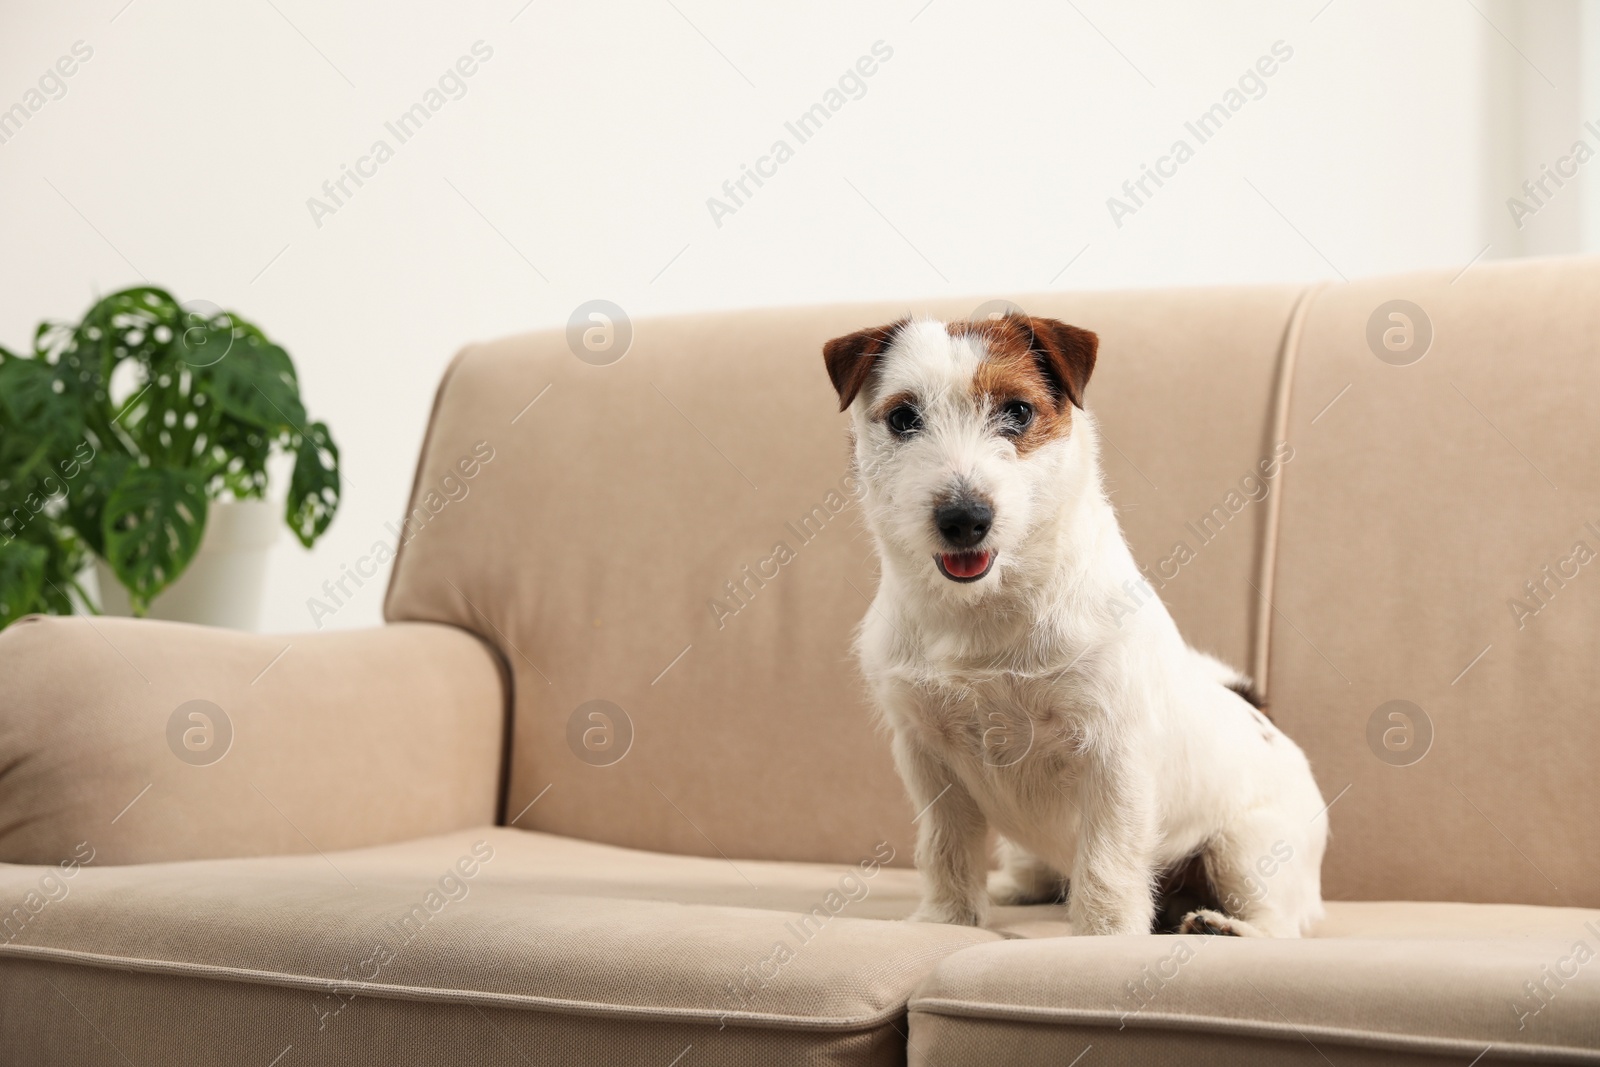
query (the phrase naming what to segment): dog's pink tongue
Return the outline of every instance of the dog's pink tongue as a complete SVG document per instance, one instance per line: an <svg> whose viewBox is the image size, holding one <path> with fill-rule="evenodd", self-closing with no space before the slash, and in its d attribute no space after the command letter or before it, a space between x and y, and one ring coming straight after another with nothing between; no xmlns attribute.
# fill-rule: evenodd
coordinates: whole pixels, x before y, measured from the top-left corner
<svg viewBox="0 0 1600 1067"><path fill-rule="evenodd" d="M942 555L941 560L947 572L953 576L960 578L970 578L982 574L988 566L990 553L986 551L974 551L976 552L947 553Z"/></svg>

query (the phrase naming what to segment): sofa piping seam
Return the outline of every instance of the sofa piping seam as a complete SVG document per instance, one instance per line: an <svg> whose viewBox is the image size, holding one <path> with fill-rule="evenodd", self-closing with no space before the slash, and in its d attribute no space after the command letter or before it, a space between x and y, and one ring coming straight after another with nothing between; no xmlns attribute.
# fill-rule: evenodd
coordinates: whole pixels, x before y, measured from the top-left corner
<svg viewBox="0 0 1600 1067"><path fill-rule="evenodd" d="M1067 1024L1154 1030L1194 1030L1199 1032L1279 1039L1318 1037L1336 1043L1382 1049L1474 1054L1482 1053L1485 1044L1496 1049L1497 1054L1525 1058L1554 1058L1591 1063L1600 1059L1593 1050L1566 1045L1510 1046L1500 1041L1407 1034L1312 1024L1302 1025L1179 1013L1123 1013L1112 1011L1018 1005L934 997L914 998L908 1006L908 1014L924 1013L956 1018Z"/></svg>
<svg viewBox="0 0 1600 1067"><path fill-rule="evenodd" d="M754 1028L788 1028L821 1032L860 1032L881 1028L907 1012L904 1003L867 1015L829 1019L773 1013L741 1012L706 1009L619 1005L525 994L472 990L453 990L427 986L326 979L288 973L224 965L147 959L41 946L0 944L0 962L9 957L158 975L206 978L319 992L344 992L404 1001L474 1005L647 1021L665 1020L700 1023L726 1023Z"/></svg>
<svg viewBox="0 0 1600 1067"><path fill-rule="evenodd" d="M1282 503L1287 473L1287 463L1279 467L1264 515L1260 554L1255 576L1257 596L1253 602L1252 639L1250 676L1258 691L1265 696L1270 693L1270 661L1273 605ZM1269 447L1273 449L1286 440L1293 384L1304 327L1314 301L1327 285L1322 283L1303 289L1291 311L1285 330L1272 400Z"/></svg>

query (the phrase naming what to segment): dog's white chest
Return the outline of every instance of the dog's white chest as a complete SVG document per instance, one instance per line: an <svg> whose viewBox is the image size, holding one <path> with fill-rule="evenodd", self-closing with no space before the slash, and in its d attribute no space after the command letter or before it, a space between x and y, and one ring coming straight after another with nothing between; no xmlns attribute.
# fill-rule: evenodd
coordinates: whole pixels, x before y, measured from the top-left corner
<svg viewBox="0 0 1600 1067"><path fill-rule="evenodd" d="M1067 769L1083 744L1085 711L1074 686L1059 679L1039 679L1009 671L949 671L934 678L918 679L908 704L912 727L949 762L988 777L988 772L1013 770L1012 778L1021 778L1024 763L1047 766L1058 772Z"/></svg>
<svg viewBox="0 0 1600 1067"><path fill-rule="evenodd" d="M1008 838L1057 863L1069 864L1075 836L1077 798L1088 714L1073 685L1009 673L976 675L964 672L916 684L904 705L911 721L903 723L952 770L991 824Z"/></svg>

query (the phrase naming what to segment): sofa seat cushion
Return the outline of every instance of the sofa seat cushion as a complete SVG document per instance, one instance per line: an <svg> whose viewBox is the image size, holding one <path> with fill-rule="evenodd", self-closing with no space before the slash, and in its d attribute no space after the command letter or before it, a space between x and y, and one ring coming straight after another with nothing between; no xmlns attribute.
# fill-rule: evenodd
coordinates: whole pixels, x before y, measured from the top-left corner
<svg viewBox="0 0 1600 1067"><path fill-rule="evenodd" d="M1170 1062L1234 1065L1448 1063L1485 1065L1498 1062L1600 1063L1600 911L1537 906L1401 902L1334 902L1313 937L1298 941L1196 936L1012 940L971 947L940 962L909 1004L911 1065L1069 1064L1092 1045L1094 1065Z"/></svg>
<svg viewBox="0 0 1600 1067"><path fill-rule="evenodd" d="M279 1067L303 1064L597 1062L670 1063L691 1044L694 1055L680 1063L903 1063L905 1003L940 957L1002 935L991 931L885 921L909 915L919 891L914 871L879 866L889 850L851 866L737 861L646 853L514 829L484 828L395 845L311 855L115 866L93 863L92 844L69 868L0 865L0 1045L20 1063L268 1064L291 1045Z"/></svg>

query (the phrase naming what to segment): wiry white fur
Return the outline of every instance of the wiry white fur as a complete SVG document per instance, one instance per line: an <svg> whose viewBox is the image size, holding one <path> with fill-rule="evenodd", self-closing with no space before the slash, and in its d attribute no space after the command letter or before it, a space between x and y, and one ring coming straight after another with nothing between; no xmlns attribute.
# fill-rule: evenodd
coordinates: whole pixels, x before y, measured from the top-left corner
<svg viewBox="0 0 1600 1067"><path fill-rule="evenodd" d="M1148 933L1152 928L1154 881L1162 869L1203 849L1207 872L1228 913L1195 913L1186 928L1295 938L1322 915L1320 872L1327 831L1324 803L1300 748L1225 684L1242 676L1185 644L1164 606L1148 590L1144 607L1128 615L1128 591L1144 584L1102 486L1094 419L1074 408L1070 433L1020 458L972 394L971 378L984 354L981 337L951 337L940 322L915 322L901 330L852 408L855 458L864 482L864 509L883 562L881 584L858 637L858 654L877 704L892 733L895 761L920 814L917 862L925 880L925 899L912 919L976 925L986 921L986 828L992 825L1006 839L993 893L1003 904L1054 899L1070 877L1069 918L1076 934ZM935 498L960 484L992 500L996 518L984 546L998 553L989 575L967 585L943 577L933 559L944 547L932 519ZM902 441L869 415L879 399L902 392L916 395L924 429Z"/></svg>

